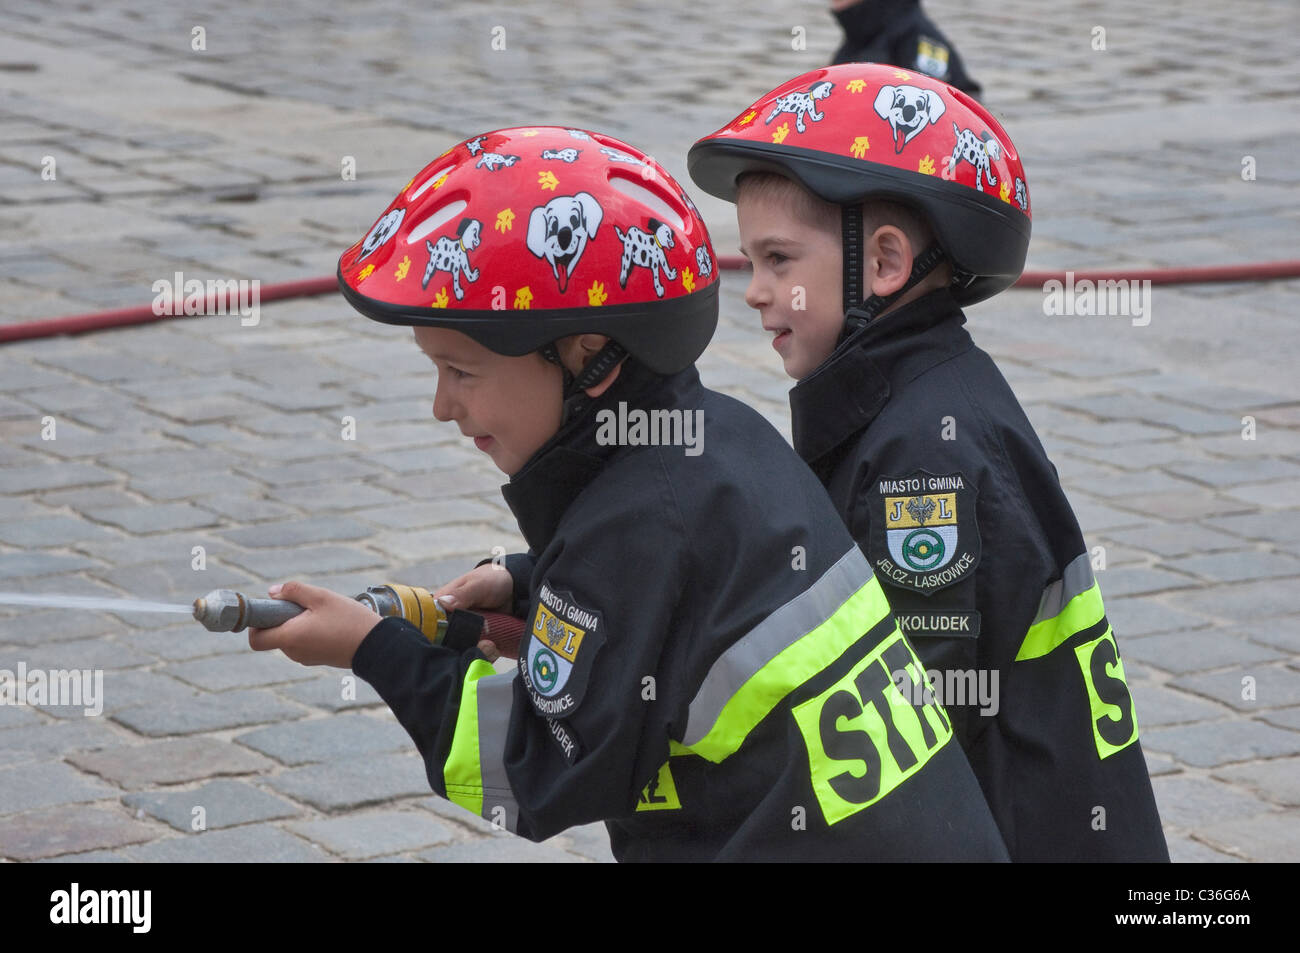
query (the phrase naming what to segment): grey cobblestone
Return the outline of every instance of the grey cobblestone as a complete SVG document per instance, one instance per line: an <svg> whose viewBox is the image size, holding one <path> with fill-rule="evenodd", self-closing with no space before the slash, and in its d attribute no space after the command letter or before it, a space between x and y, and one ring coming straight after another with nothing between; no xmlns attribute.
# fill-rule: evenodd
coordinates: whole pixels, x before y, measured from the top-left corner
<svg viewBox="0 0 1300 953"><path fill-rule="evenodd" d="M1120 566L1098 573L1103 594L1111 598L1116 598L1190 588L1196 586L1196 581L1188 576L1169 572L1159 569Z"/></svg>
<svg viewBox="0 0 1300 953"><path fill-rule="evenodd" d="M260 578L274 581L324 573L333 573L383 567L384 559L361 547L327 546L292 548L269 548L243 553L230 552L224 555L226 560L253 573Z"/></svg>
<svg viewBox="0 0 1300 953"><path fill-rule="evenodd" d="M1166 467L1172 473L1208 486L1219 488L1269 482L1274 480L1300 477L1300 466L1290 461L1265 457L1247 462L1229 461L1217 461L1186 465L1174 465Z"/></svg>
<svg viewBox="0 0 1300 953"><path fill-rule="evenodd" d="M1189 830L1196 830L1214 822L1252 816L1270 809L1266 802L1242 793L1225 784L1212 780L1190 777L1161 777L1153 780L1153 787L1163 823Z"/></svg>
<svg viewBox="0 0 1300 953"><path fill-rule="evenodd" d="M1279 519L1277 514L1256 512L1216 518L1205 520L1211 526L1247 539L1283 543L1293 543L1300 542L1300 519Z"/></svg>
<svg viewBox="0 0 1300 953"><path fill-rule="evenodd" d="M1198 555L1163 561L1163 565L1178 572L1190 574L1217 582L1241 582L1275 577L1300 576L1300 560L1283 553L1269 553L1258 550L1210 555Z"/></svg>
<svg viewBox="0 0 1300 953"><path fill-rule="evenodd" d="M1245 818L1225 821L1208 825L1198 833L1198 837L1219 848L1255 860L1265 862L1282 862L1292 860L1300 854L1300 830L1296 825L1282 823L1283 815L1279 812L1268 812Z"/></svg>
<svg viewBox="0 0 1300 953"><path fill-rule="evenodd" d="M290 824L285 826L300 836L347 860L361 860L399 852L417 850L453 843L460 835L454 828L422 813L389 811Z"/></svg>
<svg viewBox="0 0 1300 953"><path fill-rule="evenodd" d="M18 579L67 572L73 572L98 567L99 563L84 556L38 552L29 550L12 553L0 553L0 580Z"/></svg>
<svg viewBox="0 0 1300 953"><path fill-rule="evenodd" d="M279 693L309 705L334 711L365 707L383 704L382 699L368 683L351 673L340 670L331 670L334 674L279 689Z"/></svg>
<svg viewBox="0 0 1300 953"><path fill-rule="evenodd" d="M285 547L317 542L361 539L373 533L373 529L369 526L352 519L333 516L308 519L260 523L254 526L220 532L220 536L239 546L249 548Z"/></svg>
<svg viewBox="0 0 1300 953"><path fill-rule="evenodd" d="M1185 764L1208 768L1263 758L1288 756L1300 753L1300 734L1275 728L1258 721L1213 722L1213 730L1207 731L1203 723L1156 729L1143 733L1143 747L1149 745L1153 751L1169 753Z"/></svg>
<svg viewBox="0 0 1300 953"><path fill-rule="evenodd" d="M95 518L135 534L145 534L213 526L218 522L210 513L187 502L144 505L96 510L91 515Z"/></svg>
<svg viewBox="0 0 1300 953"><path fill-rule="evenodd" d="M1241 858L1222 852L1202 843L1182 837L1168 837L1168 844L1171 861L1178 864L1199 863L1238 863L1242 862Z"/></svg>
<svg viewBox="0 0 1300 953"><path fill-rule="evenodd" d="M0 801L9 811L23 811L72 803L96 801L117 794L115 789L79 774L76 770L61 762L38 762L0 769Z"/></svg>
<svg viewBox="0 0 1300 953"><path fill-rule="evenodd" d="M580 863L583 859L551 844L538 844L510 835L504 837L457 843L423 851L416 855L418 859L430 863L488 863L499 862L522 863Z"/></svg>
<svg viewBox="0 0 1300 953"><path fill-rule="evenodd" d="M197 659L167 666L163 671L167 674L209 692L219 692L242 687L258 687L311 679L315 676L310 670L289 660L278 652L240 652L226 654L218 657ZM236 638L240 638L240 634L231 634Z"/></svg>
<svg viewBox="0 0 1300 953"><path fill-rule="evenodd" d="M365 758L340 760L293 769L268 778L266 783L281 793L325 811L352 809L397 798L428 793L429 788L422 760L415 754L385 754Z"/></svg>
<svg viewBox="0 0 1300 953"><path fill-rule="evenodd" d="M1135 701L1139 724L1143 729L1166 725L1203 721L1223 716L1226 712L1221 708L1190 695L1145 681L1137 682L1132 674L1135 667L1126 657L1125 664L1126 672ZM1129 647L1126 643L1123 650L1128 654Z"/></svg>
<svg viewBox="0 0 1300 953"><path fill-rule="evenodd" d="M1172 558L1186 555L1242 548L1239 538L1214 531L1200 525L1185 523L1171 524L1149 524L1135 529L1113 529L1105 532L1106 538L1138 548L1165 558Z"/></svg>
<svg viewBox="0 0 1300 953"><path fill-rule="evenodd" d="M412 750L413 742L391 713L384 719L357 714L302 721L272 726L236 736L235 741L289 765L296 766L314 762L327 762L343 758L354 758L375 753Z"/></svg>
<svg viewBox="0 0 1300 953"><path fill-rule="evenodd" d="M297 816L301 811L290 803L244 782L232 780L214 780L192 790L158 794L152 793L129 794L122 798L123 804L137 812L142 811L185 833L192 833Z"/></svg>
<svg viewBox="0 0 1300 953"><path fill-rule="evenodd" d="M114 482L115 476L101 467L88 464L71 464L63 463L56 466L49 464L41 464L33 466L0 467L0 493L21 493L36 490L47 490L59 487L75 487L109 483Z"/></svg>
<svg viewBox="0 0 1300 953"><path fill-rule="evenodd" d="M160 741L71 754L66 760L82 770L109 780L128 790L149 786L179 784L214 776L262 773L274 767L274 763L260 755L230 743L207 737L194 737Z"/></svg>
<svg viewBox="0 0 1300 953"><path fill-rule="evenodd" d="M273 499L290 505L300 505L308 501L313 505L332 513L354 511L353 515L359 518L367 518L367 507L381 520L393 520L393 505L405 503L404 498L392 492L366 483L349 484L331 483L327 484L309 484L271 490L268 495ZM402 512L403 522L408 518L405 508Z"/></svg>
<svg viewBox="0 0 1300 953"><path fill-rule="evenodd" d="M150 840L155 834L149 826L135 822L117 811L82 805L69 805L28 812L6 818L0 826L0 857L18 861L54 858L60 855L73 855L91 862L100 862L99 853Z"/></svg>
<svg viewBox="0 0 1300 953"><path fill-rule="evenodd" d="M1218 586L1181 594L1178 599L1179 607L1195 612L1201 612L1238 623L1248 619L1252 620L1291 614L1294 610L1294 599L1286 586L1274 581L1268 581Z"/></svg>
<svg viewBox="0 0 1300 953"><path fill-rule="evenodd" d="M1182 674L1226 667L1232 665L1270 662L1285 656L1281 650L1269 648L1247 640L1246 634L1215 628L1208 628L1193 632L1180 632L1124 641L1123 649L1124 658L1134 658L1174 674Z"/></svg>
<svg viewBox="0 0 1300 953"><path fill-rule="evenodd" d="M1242 712L1257 713L1263 709L1300 705L1300 679L1295 672L1282 667L1259 664L1235 667L1221 672L1182 676L1169 683L1175 687L1213 699Z"/></svg>
<svg viewBox="0 0 1300 953"><path fill-rule="evenodd" d="M1251 788L1264 798L1277 804L1289 807L1300 807L1300 758L1284 758L1216 769L1215 776L1231 782Z"/></svg>
<svg viewBox="0 0 1300 953"><path fill-rule="evenodd" d="M17 520L0 524L0 542L21 547L57 547L73 543L99 539L116 540L121 538L110 530L82 519L63 515L55 515L26 520Z"/></svg>
<svg viewBox="0 0 1300 953"><path fill-rule="evenodd" d="M252 824L231 829L179 835L126 850L127 856L137 862L186 863L246 863L254 857L265 863L305 863L324 862L330 859L323 851L272 824Z"/></svg>
<svg viewBox="0 0 1300 953"><path fill-rule="evenodd" d="M20 615L0 615L0 643L12 645L42 645L52 641L72 640L105 635L118 629L122 624L112 617L91 612L83 612L72 614L62 611L39 611Z"/></svg>
<svg viewBox="0 0 1300 953"><path fill-rule="evenodd" d="M147 705L124 710L113 715L114 720L138 733L154 737L193 734L201 732L242 727L296 717L306 712L301 707L283 701L267 690L246 690L201 696L187 704L173 709L161 709Z"/></svg>

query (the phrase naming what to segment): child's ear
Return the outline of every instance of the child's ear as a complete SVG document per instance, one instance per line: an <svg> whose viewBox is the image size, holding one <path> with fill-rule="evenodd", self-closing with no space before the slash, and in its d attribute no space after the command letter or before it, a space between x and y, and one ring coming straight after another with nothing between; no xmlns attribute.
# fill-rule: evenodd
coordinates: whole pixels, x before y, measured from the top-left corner
<svg viewBox="0 0 1300 953"><path fill-rule="evenodd" d="M883 296L891 295L903 287L910 275L913 264L914 256L910 241L902 230L893 225L881 225L868 239L865 251L867 263L867 283L872 294Z"/></svg>
<svg viewBox="0 0 1300 953"><path fill-rule="evenodd" d="M558 342L558 349L561 360L570 373L577 375L596 354L600 352L609 339L603 335L590 333L567 337ZM594 386L586 389L584 393L593 398L598 397L608 390L618 377L621 371L621 362L609 372L604 379Z"/></svg>

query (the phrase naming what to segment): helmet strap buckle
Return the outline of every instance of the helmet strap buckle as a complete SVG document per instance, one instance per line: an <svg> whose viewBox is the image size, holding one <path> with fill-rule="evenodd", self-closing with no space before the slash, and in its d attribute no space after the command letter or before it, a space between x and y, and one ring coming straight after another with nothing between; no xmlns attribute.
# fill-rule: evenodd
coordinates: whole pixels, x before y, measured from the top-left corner
<svg viewBox="0 0 1300 953"><path fill-rule="evenodd" d="M936 241L914 258L911 271L907 279L899 289L887 296L873 294L867 297L858 306L850 305L846 310L845 326L840 338L840 344L856 330L875 320L884 310L914 287L939 265L946 256L940 245Z"/></svg>

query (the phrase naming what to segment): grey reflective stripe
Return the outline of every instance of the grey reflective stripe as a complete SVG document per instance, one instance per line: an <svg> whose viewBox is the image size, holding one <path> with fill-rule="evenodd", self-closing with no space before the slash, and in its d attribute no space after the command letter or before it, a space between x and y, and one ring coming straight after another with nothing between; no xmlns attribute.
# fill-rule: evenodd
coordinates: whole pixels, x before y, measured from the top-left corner
<svg viewBox="0 0 1300 953"><path fill-rule="evenodd" d="M683 743L689 747L703 739L716 722L724 707L743 685L779 653L828 619L871 578L871 569L860 549L855 545L810 587L776 610L727 649L708 672L690 705Z"/></svg>
<svg viewBox="0 0 1300 953"><path fill-rule="evenodd" d="M1032 625L1058 616L1072 599L1091 588L1095 582L1089 554L1085 552L1070 562L1067 566L1061 579L1052 583L1045 589L1040 601L1040 605Z"/></svg>
<svg viewBox="0 0 1300 953"><path fill-rule="evenodd" d="M517 831L518 807L508 780L504 764L504 750L513 702L513 683L518 671L482 677L477 683L479 748L480 767L483 786L482 816L489 821L502 824L512 833ZM504 820L499 814L502 807L505 812Z"/></svg>

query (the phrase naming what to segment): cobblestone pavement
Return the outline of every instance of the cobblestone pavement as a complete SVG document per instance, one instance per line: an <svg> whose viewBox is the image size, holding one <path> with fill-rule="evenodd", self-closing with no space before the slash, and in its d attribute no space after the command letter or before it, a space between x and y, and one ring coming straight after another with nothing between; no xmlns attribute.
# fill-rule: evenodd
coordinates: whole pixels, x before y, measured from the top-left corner
<svg viewBox="0 0 1300 953"><path fill-rule="evenodd" d="M465 134L534 121L597 127L647 149L685 182L685 149L773 84L828 60L839 32L819 1L615 6L591 0L526 5L372 3L330 11L309 2L152 6L146 15L109 1L62 13L43 3L7 0L0 46L0 323L151 302L153 281L185 277L278 280L326 275L413 172ZM406 331L371 324L332 297L263 305L258 325L219 315L0 347L0 590L188 601L217 585L253 589L292 575L350 592L386 578L436 584L519 537L497 491L500 475L428 412L434 381ZM1046 316L1042 291L1011 291L971 310L974 337L997 358L1047 444L1105 572L1099 574L1126 662L1172 853L1180 861L1293 860L1300 856L1300 609L1300 384L1295 377L1300 282L1155 287L1146 318ZM0 668L103 670L103 716L57 707L0 706L0 857L16 860L608 860L603 827L581 828L537 846L503 834L429 794L419 758L385 706L338 670L306 669L175 617L0 609ZM1300 257L1300 173L1294 161L1300 117L1299 13L1289 0L1045 3L944 0L926 5L956 42L1025 159L1036 214L1030 268L1203 265ZM742 298L744 278L726 275L721 327L701 366L707 383L750 401L787 432L786 381ZM737 244L730 207L696 195L724 253Z"/></svg>

